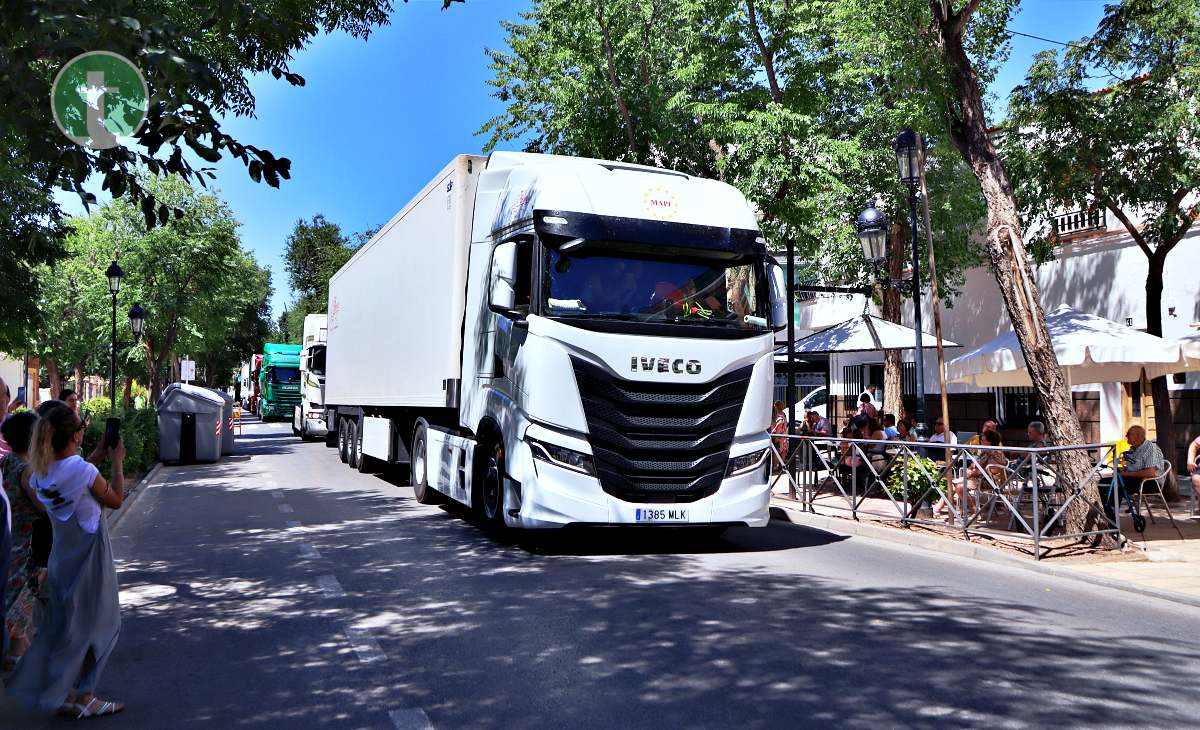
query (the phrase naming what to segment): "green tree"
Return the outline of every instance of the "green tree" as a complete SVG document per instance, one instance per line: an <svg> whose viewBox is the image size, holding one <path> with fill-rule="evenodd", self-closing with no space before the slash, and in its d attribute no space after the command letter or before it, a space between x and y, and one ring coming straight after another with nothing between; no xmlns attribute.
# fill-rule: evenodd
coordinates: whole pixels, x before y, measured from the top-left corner
<svg viewBox="0 0 1200 730"><path fill-rule="evenodd" d="M1051 50L1037 55L1024 84L1013 91L1003 144L1025 220L1046 220L1063 209L1106 209L1119 221L1149 261L1145 284L1147 333L1162 336L1162 301L1165 262L1200 216L1200 149L1195 145L1200 136L1200 3L1195 0L1127 0L1108 7L1095 35L1075 44L1061 56ZM1167 455L1176 448L1166 377L1152 381L1158 440ZM1055 230L1045 225L1030 243L1051 248L1055 242ZM1113 85L1097 92L1088 88L1088 81L1098 74L1109 77Z"/></svg>
<svg viewBox="0 0 1200 730"><path fill-rule="evenodd" d="M183 353L201 361L209 357L218 368L231 368L239 353L248 356L250 345L239 328L253 327L256 316L264 316L270 290L267 275L240 246L237 231L238 224L225 204L213 195L196 192L179 177L143 177L139 183L159 198L184 211L182 216L147 231L139 208L123 197L74 222L72 237L80 239L74 246L111 255L117 253L126 275L121 288L118 311L121 317L137 302L148 312L141 344L124 357L122 371L149 382L150 399L156 399L167 379L173 376L177 357Z"/></svg>
<svg viewBox="0 0 1200 730"><path fill-rule="evenodd" d="M52 196L55 188L75 192L88 204L95 200L82 186L93 175L116 197L126 196L150 227L182 213L142 184L141 172L177 174L188 182L202 185L215 174L208 167L228 155L241 160L251 178L276 187L290 176L290 160L224 132L220 120L232 115L252 116L256 107L249 80L255 75L269 73L294 85L304 85L304 79L289 69L293 56L319 34L339 31L365 39L375 27L387 24L393 7L389 0L290 0L274 3L247 3L207 0L183 4L166 0L41 0L0 3L0 148L0 307L0 349L21 348L39 324L37 283L30 284L31 268L63 256L62 243L69 230L64 215ZM47 99L57 71L75 55L98 48L116 52L133 61L144 73L151 95L147 120L135 134L136 145L96 151L72 144L56 127Z"/></svg>
<svg viewBox="0 0 1200 730"><path fill-rule="evenodd" d="M299 343L303 333L303 321L308 314L327 312L329 280L349 259L359 247L367 241L379 230L380 225L347 237L338 225L317 214L310 220L297 220L292 232L287 238L284 259L290 287L296 298L280 316L275 334L281 342Z"/></svg>

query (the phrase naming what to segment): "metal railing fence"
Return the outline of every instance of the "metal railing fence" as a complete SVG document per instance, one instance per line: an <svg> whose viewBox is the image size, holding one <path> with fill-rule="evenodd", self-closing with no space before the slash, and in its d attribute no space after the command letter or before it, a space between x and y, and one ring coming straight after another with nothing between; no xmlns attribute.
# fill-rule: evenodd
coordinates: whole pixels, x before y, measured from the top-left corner
<svg viewBox="0 0 1200 730"><path fill-rule="evenodd" d="M1045 540L1067 541L1109 534L1119 538L1119 526L1105 514L1104 505L1085 496L1085 485L1097 479L1102 501L1111 500L1112 515L1118 515L1120 491L1103 483L1116 459L1115 443L1041 447L1015 447L804 436L775 435L772 444L775 465L781 467L791 495L808 511L815 512L817 507L846 512L856 521L862 515L901 521L905 526L914 524L956 527L968 536L977 534L1031 541L1035 558L1042 559ZM1084 480L1070 485L1059 468L1062 453L1085 451L1092 466ZM1094 513L1096 528L1067 533L1065 515L1077 501L1084 501ZM939 521L932 513L932 507L942 506L949 517ZM780 439L788 442L788 457L784 459L776 445ZM996 518L1008 518L1005 528L995 526ZM887 499L883 503L866 501L877 494ZM832 495L818 504L818 495Z"/></svg>

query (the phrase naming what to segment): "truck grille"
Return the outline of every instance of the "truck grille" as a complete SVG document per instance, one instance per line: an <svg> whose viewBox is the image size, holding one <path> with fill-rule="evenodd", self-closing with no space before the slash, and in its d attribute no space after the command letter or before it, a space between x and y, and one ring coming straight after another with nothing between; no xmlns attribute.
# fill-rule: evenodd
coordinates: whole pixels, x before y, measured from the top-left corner
<svg viewBox="0 0 1200 730"><path fill-rule="evenodd" d="M605 370L577 358L571 358L589 431L589 440L603 491L627 502L691 502L716 492L725 473L729 451L754 366L747 366L704 384L687 384L631 381L614 377Z"/></svg>

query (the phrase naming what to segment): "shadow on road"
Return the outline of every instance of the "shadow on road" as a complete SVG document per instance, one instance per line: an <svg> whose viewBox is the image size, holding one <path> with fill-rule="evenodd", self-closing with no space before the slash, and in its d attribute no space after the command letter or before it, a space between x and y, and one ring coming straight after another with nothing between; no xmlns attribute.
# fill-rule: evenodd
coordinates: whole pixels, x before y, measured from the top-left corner
<svg viewBox="0 0 1200 730"><path fill-rule="evenodd" d="M1081 624L1072 613L1015 597L998 599L963 585L864 584L851 574L839 580L815 575L808 567L845 549L871 559L922 560L899 553L861 549L818 531L777 523L763 530L732 529L714 546L685 545L672 535L592 529L562 536L557 550L496 541L452 513L419 505L401 493L350 480L334 488L318 474L294 477L278 490L305 517L302 529L262 528L237 511L272 512L274 503L265 489L231 479L237 464L182 469L164 484L152 525L121 570L126 628L104 684L121 683L127 699L163 697L175 729L233 722L244 728L354 726L345 713L424 707L437 727L775 727L1094 726L1131 722L1140 726L1183 727L1196 723L1183 694L1200 684L1196 635L1163 636ZM361 664L340 636L347 622L376 637L388 661ZM328 599L314 588L314 575L334 573L347 595ZM153 725L150 709L132 703L126 719ZM307 563L297 557L299 542L315 545L322 558Z"/></svg>

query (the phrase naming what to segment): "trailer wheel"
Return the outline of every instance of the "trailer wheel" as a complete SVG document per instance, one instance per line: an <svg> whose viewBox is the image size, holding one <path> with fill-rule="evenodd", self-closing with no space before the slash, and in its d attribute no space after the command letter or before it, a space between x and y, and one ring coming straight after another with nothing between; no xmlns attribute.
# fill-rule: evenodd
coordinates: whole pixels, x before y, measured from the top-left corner
<svg viewBox="0 0 1200 730"><path fill-rule="evenodd" d="M329 448L334 448L338 446L339 435L337 429L328 429L324 438L325 446Z"/></svg>
<svg viewBox="0 0 1200 730"><path fill-rule="evenodd" d="M349 462L349 451L347 439L347 419L339 419L337 425L337 440L340 462L345 464Z"/></svg>
<svg viewBox="0 0 1200 730"><path fill-rule="evenodd" d="M357 428L357 441L355 447L355 452L357 456L356 468L358 472L365 474L372 473L376 465L377 459L366 454L363 450L363 446L362 441L363 437L362 428Z"/></svg>
<svg viewBox="0 0 1200 730"><path fill-rule="evenodd" d="M423 504L439 504L442 500L442 494L428 485L428 451L427 428L423 421L418 423L415 429L412 443L410 475L416 502Z"/></svg>
<svg viewBox="0 0 1200 730"><path fill-rule="evenodd" d="M358 469L360 456L359 443L359 435L358 422L353 418L349 418L346 423L348 458L348 464L351 468Z"/></svg>

